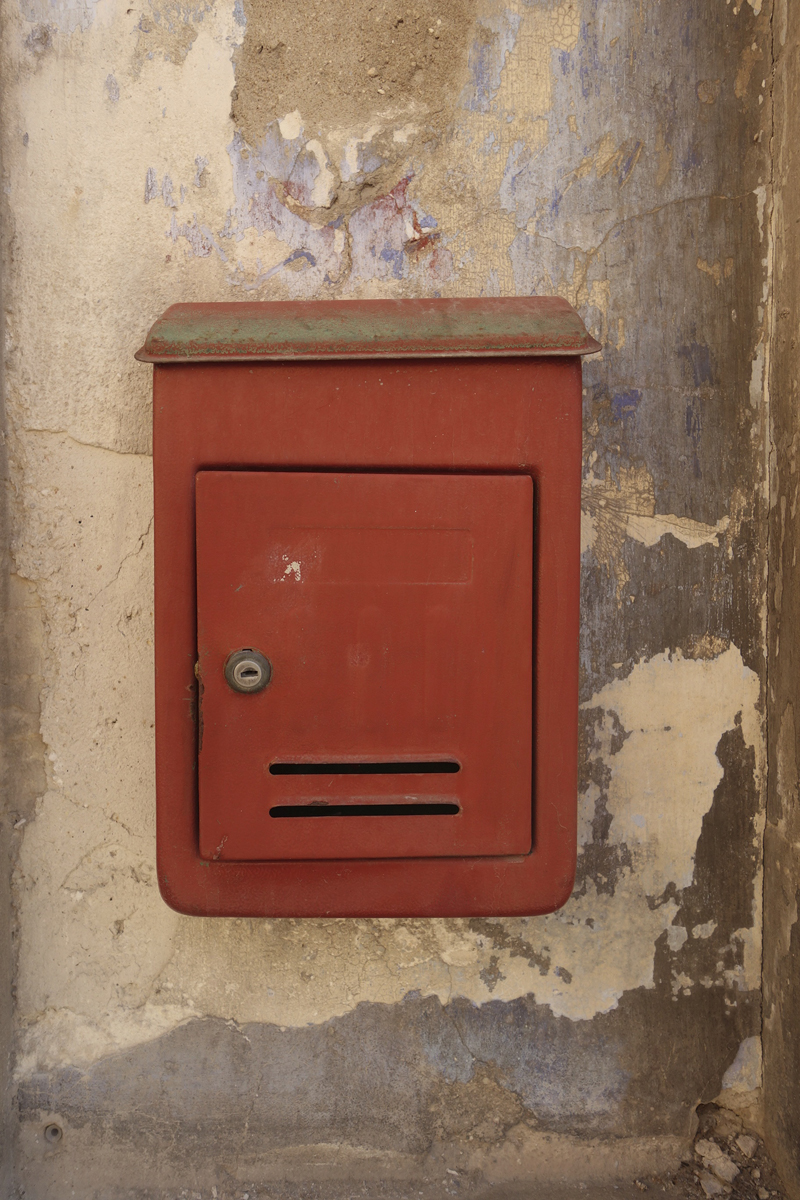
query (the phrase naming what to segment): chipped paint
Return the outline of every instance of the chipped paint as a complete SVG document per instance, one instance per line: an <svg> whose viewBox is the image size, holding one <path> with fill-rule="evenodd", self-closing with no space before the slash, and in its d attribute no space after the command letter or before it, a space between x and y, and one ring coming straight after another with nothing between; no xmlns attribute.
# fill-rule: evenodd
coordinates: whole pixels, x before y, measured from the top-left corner
<svg viewBox="0 0 800 1200"><path fill-rule="evenodd" d="M287 554L281 557L287 564L282 574L277 581L281 582L285 582L287 578L293 579L297 582L301 582L301 565L300 561L294 560L289 563Z"/></svg>
<svg viewBox="0 0 800 1200"><path fill-rule="evenodd" d="M623 601L625 587L630 578L622 553L626 539L632 539L646 546L653 546L669 534L689 548L697 548L703 545L719 546L721 536L729 529L730 519L727 514L712 525L684 517L655 513L655 491L652 477L645 468L621 467L616 481L608 468L602 480L591 473L585 478L582 491L581 551L592 551L595 557L615 578L618 601Z"/></svg>
<svg viewBox="0 0 800 1200"><path fill-rule="evenodd" d="M762 1079L762 1061L761 1040L757 1037L751 1037L743 1040L734 1061L723 1076L722 1085L723 1093L727 1091L738 1092L753 1092L761 1087Z"/></svg>
<svg viewBox="0 0 800 1200"><path fill-rule="evenodd" d="M310 295L322 284L346 287L345 294L365 284L387 279L415 280L422 272L436 289L468 273L472 252L456 266L455 249L439 243L438 221L406 194L416 173L413 161L402 157L414 151L420 124L408 120L409 108L401 107L356 131L330 127L305 141L306 121L300 107L272 121L256 145L251 145L237 132L229 149L234 170L234 206L218 229L195 211L190 221L175 222L169 236L184 238L193 255L206 258L223 237L241 242L250 228L267 242L254 253L251 238L247 254L227 254L235 285L260 293L266 287L292 297ZM504 208L514 210L517 178L530 162L531 148L544 148L548 139L548 122L535 116L552 106L548 58L553 50L566 51L575 46L580 25L573 3L566 2L550 10L504 9L478 22L472 82L462 94L454 134L467 146L473 145L479 128L484 127L501 88L512 111L507 120L492 119L488 137L498 164L484 183L499 188ZM319 261L320 233L326 226L308 212L332 209L330 230L344 214L352 247L349 264L339 253L335 265L326 254ZM642 146L638 144L601 154L600 175L617 166L623 183L635 166ZM397 181L381 196L354 208L348 188L372 180L385 182L387 168ZM402 224L393 221L390 198L402 195ZM472 214L465 211L472 241L482 233ZM476 286L463 277L456 294L468 294ZM275 236L290 249L283 257L270 243ZM451 212L457 228L463 215ZM292 212L293 201L306 211Z"/></svg>
<svg viewBox="0 0 800 1200"><path fill-rule="evenodd" d="M584 706L614 713L628 735L614 757L607 806L612 819L611 832L614 841L629 846L647 846L648 851L639 873L645 892L660 896L671 882L681 889L690 884L701 823L724 772L715 752L723 732L741 720L745 745L760 749L762 744L758 704L761 684L756 674L744 665L740 652L733 646L712 660L691 659L665 654L637 665L627 678L613 682L592 697Z"/></svg>

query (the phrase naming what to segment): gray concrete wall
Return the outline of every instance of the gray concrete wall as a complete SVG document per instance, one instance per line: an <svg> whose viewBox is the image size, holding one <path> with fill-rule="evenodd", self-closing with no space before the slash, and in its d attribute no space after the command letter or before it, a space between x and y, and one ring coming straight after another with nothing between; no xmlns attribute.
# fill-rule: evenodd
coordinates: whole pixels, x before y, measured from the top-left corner
<svg viewBox="0 0 800 1200"><path fill-rule="evenodd" d="M5 0L6 342L15 752L7 793L14 839L16 1169L29 1197L167 1195L178 1185L218 1197L275 1178L443 1181L602 1178L677 1161L702 1100L757 1107L761 1080L761 906L766 747L764 726L770 262L769 73L773 32L763 0L615 3L610 0L458 0L217 3ZM131 360L150 322L173 300L561 293L577 306L604 349L585 366L580 855L575 895L560 913L541 919L440 921L217 921L177 917L159 900L154 873L149 370ZM58 1143L43 1137L49 1122L64 1130Z"/></svg>
<svg viewBox="0 0 800 1200"><path fill-rule="evenodd" d="M766 866L764 976L765 1119L771 1147L787 1181L800 1196L800 924L797 913L800 896L800 802L798 798L797 740L800 729L800 575L798 571L798 438L800 434L800 372L797 365L800 342L800 42L800 11L790 0L781 0L775 10L774 31L775 68L773 93L775 120L774 150L774 342L771 367L772 507L770 526L770 618L769 795L765 845Z"/></svg>

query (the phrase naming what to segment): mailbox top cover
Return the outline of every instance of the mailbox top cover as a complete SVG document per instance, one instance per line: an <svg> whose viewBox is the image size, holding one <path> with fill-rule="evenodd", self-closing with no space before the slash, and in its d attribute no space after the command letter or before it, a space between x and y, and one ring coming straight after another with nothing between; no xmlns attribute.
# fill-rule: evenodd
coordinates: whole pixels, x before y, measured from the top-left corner
<svg viewBox="0 0 800 1200"><path fill-rule="evenodd" d="M585 355L601 349L573 308L561 297L457 298L209 303L183 303L170 306L151 328L136 359L159 364L301 359L305 360L395 358Z"/></svg>

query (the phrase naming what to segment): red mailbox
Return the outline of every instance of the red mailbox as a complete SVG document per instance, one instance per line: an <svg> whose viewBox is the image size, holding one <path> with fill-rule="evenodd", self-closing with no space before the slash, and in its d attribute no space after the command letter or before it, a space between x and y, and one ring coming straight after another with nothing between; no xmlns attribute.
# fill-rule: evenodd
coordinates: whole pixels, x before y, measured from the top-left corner
<svg viewBox="0 0 800 1200"><path fill-rule="evenodd" d="M554 298L174 305L152 328L138 359L154 363L154 457L156 536L156 693L158 874L163 897L179 911L207 916L446 916L531 914L555 910L571 893L575 859L577 680L582 355L599 348L568 303Z"/></svg>

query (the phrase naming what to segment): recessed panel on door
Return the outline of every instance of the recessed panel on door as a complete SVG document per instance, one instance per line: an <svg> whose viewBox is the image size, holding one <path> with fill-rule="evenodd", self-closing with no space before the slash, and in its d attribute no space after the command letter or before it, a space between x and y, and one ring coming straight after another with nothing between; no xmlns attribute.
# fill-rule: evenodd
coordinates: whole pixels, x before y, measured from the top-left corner
<svg viewBox="0 0 800 1200"><path fill-rule="evenodd" d="M531 849L533 485L529 475L249 471L200 471L196 480L197 615L201 716L199 771L200 854L210 861L523 855Z"/></svg>

